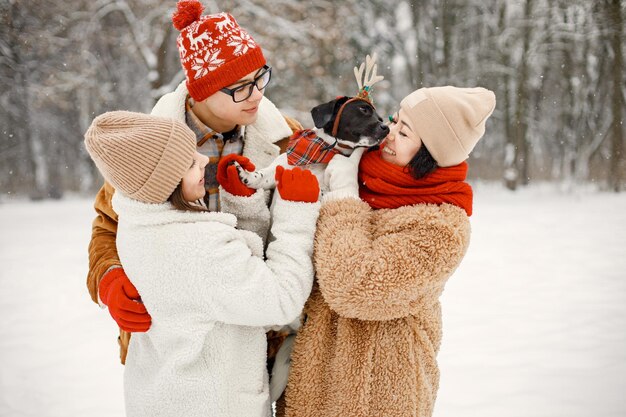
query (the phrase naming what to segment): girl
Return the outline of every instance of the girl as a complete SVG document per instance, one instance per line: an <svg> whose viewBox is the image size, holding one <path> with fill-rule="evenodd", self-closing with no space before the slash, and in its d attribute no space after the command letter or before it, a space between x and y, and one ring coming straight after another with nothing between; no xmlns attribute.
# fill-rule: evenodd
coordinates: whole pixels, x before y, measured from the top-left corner
<svg viewBox="0 0 626 417"><path fill-rule="evenodd" d="M274 210L272 233L275 238L268 246L264 262L262 240L257 234L236 228L238 220L233 214L205 211L193 203L205 195L204 174L208 158L197 152L195 135L184 123L170 119L127 112L112 112L96 117L85 136L87 150L107 181L114 185L113 207L119 216L116 245L119 257L152 317L152 326L148 332L137 334L131 339L124 377L126 412L128 416L253 416L266 417L271 415L266 366L266 326L287 324L298 316L310 291L313 275L311 257L315 225L319 209L317 180L309 171L277 171L279 197ZM242 198L239 219L250 224L270 218L264 199ZM245 191L237 180L236 170L224 159L218 167L217 177L231 193ZM106 305L117 294L101 284L99 294ZM237 156L241 164L251 164L247 159Z"/></svg>
<svg viewBox="0 0 626 417"><path fill-rule="evenodd" d="M472 209L472 190L465 181L467 169L466 158L484 132L486 120L496 106L493 92L480 88L421 88L402 100L399 111L392 119L389 133L381 149L367 153L358 164L359 153L349 158L335 156L328 166L325 179L331 191L325 195L318 225L314 258L317 280L304 312L306 317L295 342L286 394L286 416L356 417L375 416L431 416L438 388L439 376L436 358L441 339L441 313L439 299L447 280L460 263L469 244L470 228L468 219Z"/></svg>

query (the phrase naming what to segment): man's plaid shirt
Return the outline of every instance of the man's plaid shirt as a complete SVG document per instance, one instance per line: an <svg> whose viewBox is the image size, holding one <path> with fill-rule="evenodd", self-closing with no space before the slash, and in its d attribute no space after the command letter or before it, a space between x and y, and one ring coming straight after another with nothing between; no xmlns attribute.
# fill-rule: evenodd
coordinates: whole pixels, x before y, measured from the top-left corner
<svg viewBox="0 0 626 417"><path fill-rule="evenodd" d="M237 126L233 131L222 133L216 132L204 124L191 110L193 103L192 99L188 97L186 103L186 123L196 135L198 152L208 157L209 161L205 169L205 182L206 194L203 201L210 211L219 211L219 185L216 178L217 170L217 166L221 157L231 154L241 154L243 150L243 143L244 127Z"/></svg>

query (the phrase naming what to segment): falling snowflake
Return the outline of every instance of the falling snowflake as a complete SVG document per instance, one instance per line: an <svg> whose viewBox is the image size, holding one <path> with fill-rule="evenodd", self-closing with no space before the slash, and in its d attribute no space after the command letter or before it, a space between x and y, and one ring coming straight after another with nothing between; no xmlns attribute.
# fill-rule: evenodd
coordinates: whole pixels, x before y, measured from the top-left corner
<svg viewBox="0 0 626 417"><path fill-rule="evenodd" d="M206 54L203 59L197 58L194 59L194 65L190 68L196 72L194 78L195 79L201 78L209 72L213 71L219 67L224 61L224 59L219 59L218 56L222 49L218 49L213 51L209 50Z"/></svg>
<svg viewBox="0 0 626 417"><path fill-rule="evenodd" d="M247 53L248 49L252 49L256 47L255 43L248 33L242 31L239 36L233 36L227 45L235 47L233 54L236 55L242 55Z"/></svg>

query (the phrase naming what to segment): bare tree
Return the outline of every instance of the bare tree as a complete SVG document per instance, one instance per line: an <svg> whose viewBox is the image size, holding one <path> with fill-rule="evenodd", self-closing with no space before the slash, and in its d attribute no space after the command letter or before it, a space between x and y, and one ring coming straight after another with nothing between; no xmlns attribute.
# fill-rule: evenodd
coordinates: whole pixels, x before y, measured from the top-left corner
<svg viewBox="0 0 626 417"><path fill-rule="evenodd" d="M40 197L43 191L42 179L45 177L44 168L36 158L36 153L41 147L33 134L31 123L31 111L29 85L31 78L33 62L27 58L30 52L29 39L23 36L27 33L28 21L29 17L26 8L16 0L0 3L2 23L2 30L6 31L0 39L0 46L2 54L0 60L2 91L1 95L3 107L6 112L5 118L6 124L2 134L4 139L0 150L0 154L9 162L3 165L2 171L3 177L14 178L16 181L9 181L7 185L8 191L21 189L28 190L35 197Z"/></svg>
<svg viewBox="0 0 626 417"><path fill-rule="evenodd" d="M148 104L152 105L162 95L173 90L184 78L183 72L178 65L178 52L175 45L173 29L170 17L173 10L174 4L165 3L147 4L141 1L119 0L101 0L92 4L88 12L91 17L84 37L86 50L96 42L96 38L108 32L114 21L117 29L116 33L118 37L116 44L119 44L119 34L123 33L122 38L125 42L124 50L128 55L137 59L136 63L143 66L142 73L146 75L149 88L149 99ZM116 16L117 20L110 20L112 14ZM102 64L96 55L95 62Z"/></svg>
<svg viewBox="0 0 626 417"><path fill-rule="evenodd" d="M623 186L622 182L623 170L622 168L624 155L623 146L624 139L623 130L624 98L624 90L623 81L624 66L622 53L623 33L623 29L622 6L620 0L609 0L606 10L608 14L607 19L610 29L609 34L610 44L612 55L612 63L611 67L613 86L612 98L611 102L612 106L611 139L611 159L609 183L610 188L616 192L620 192Z"/></svg>
<svg viewBox="0 0 626 417"><path fill-rule="evenodd" d="M515 166L518 173L516 181L507 183L511 189L515 189L519 185L527 185L530 179L529 174L529 157L530 157L527 134L528 130L528 111L529 95L530 95L528 82L529 72L529 57L530 43L533 26L532 16L533 0L525 0L524 7L523 24L521 25L522 46L518 63L518 70L516 82L516 97L513 133L514 131Z"/></svg>
<svg viewBox="0 0 626 417"><path fill-rule="evenodd" d="M571 187L589 180L620 192L625 185L624 142L624 11L626 0L524 0L465 0L397 0L296 2L289 0L203 0L208 14L227 10L259 41L275 73L267 94L283 111L310 126L310 108L337 95L354 93L352 69L367 53L378 52L380 73L386 77L373 94L381 114L394 111L402 97L419 87L450 84L460 86L484 86L496 92L497 106L486 133L470 158L472 176L493 179L503 178L510 190L536 180L557 180ZM65 1L4 0L0 2L0 194L20 192L38 197L59 196L62 190L94 190L101 181L82 144L82 135L96 115L115 108L147 112L156 100L183 80L171 17L176 1L146 0L74 0L70 9Z"/></svg>

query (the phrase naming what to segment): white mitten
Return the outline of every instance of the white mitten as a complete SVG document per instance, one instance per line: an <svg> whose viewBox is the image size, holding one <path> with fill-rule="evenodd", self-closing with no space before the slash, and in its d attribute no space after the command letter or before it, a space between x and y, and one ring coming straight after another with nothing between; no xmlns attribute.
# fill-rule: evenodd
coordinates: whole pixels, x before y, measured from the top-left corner
<svg viewBox="0 0 626 417"><path fill-rule="evenodd" d="M358 185L358 179L357 179L359 163L362 156L366 148L356 148L348 158L342 155L335 155L329 163L324 173L324 183L325 187L328 191L323 196L322 201L325 202L345 198L359 198Z"/></svg>

